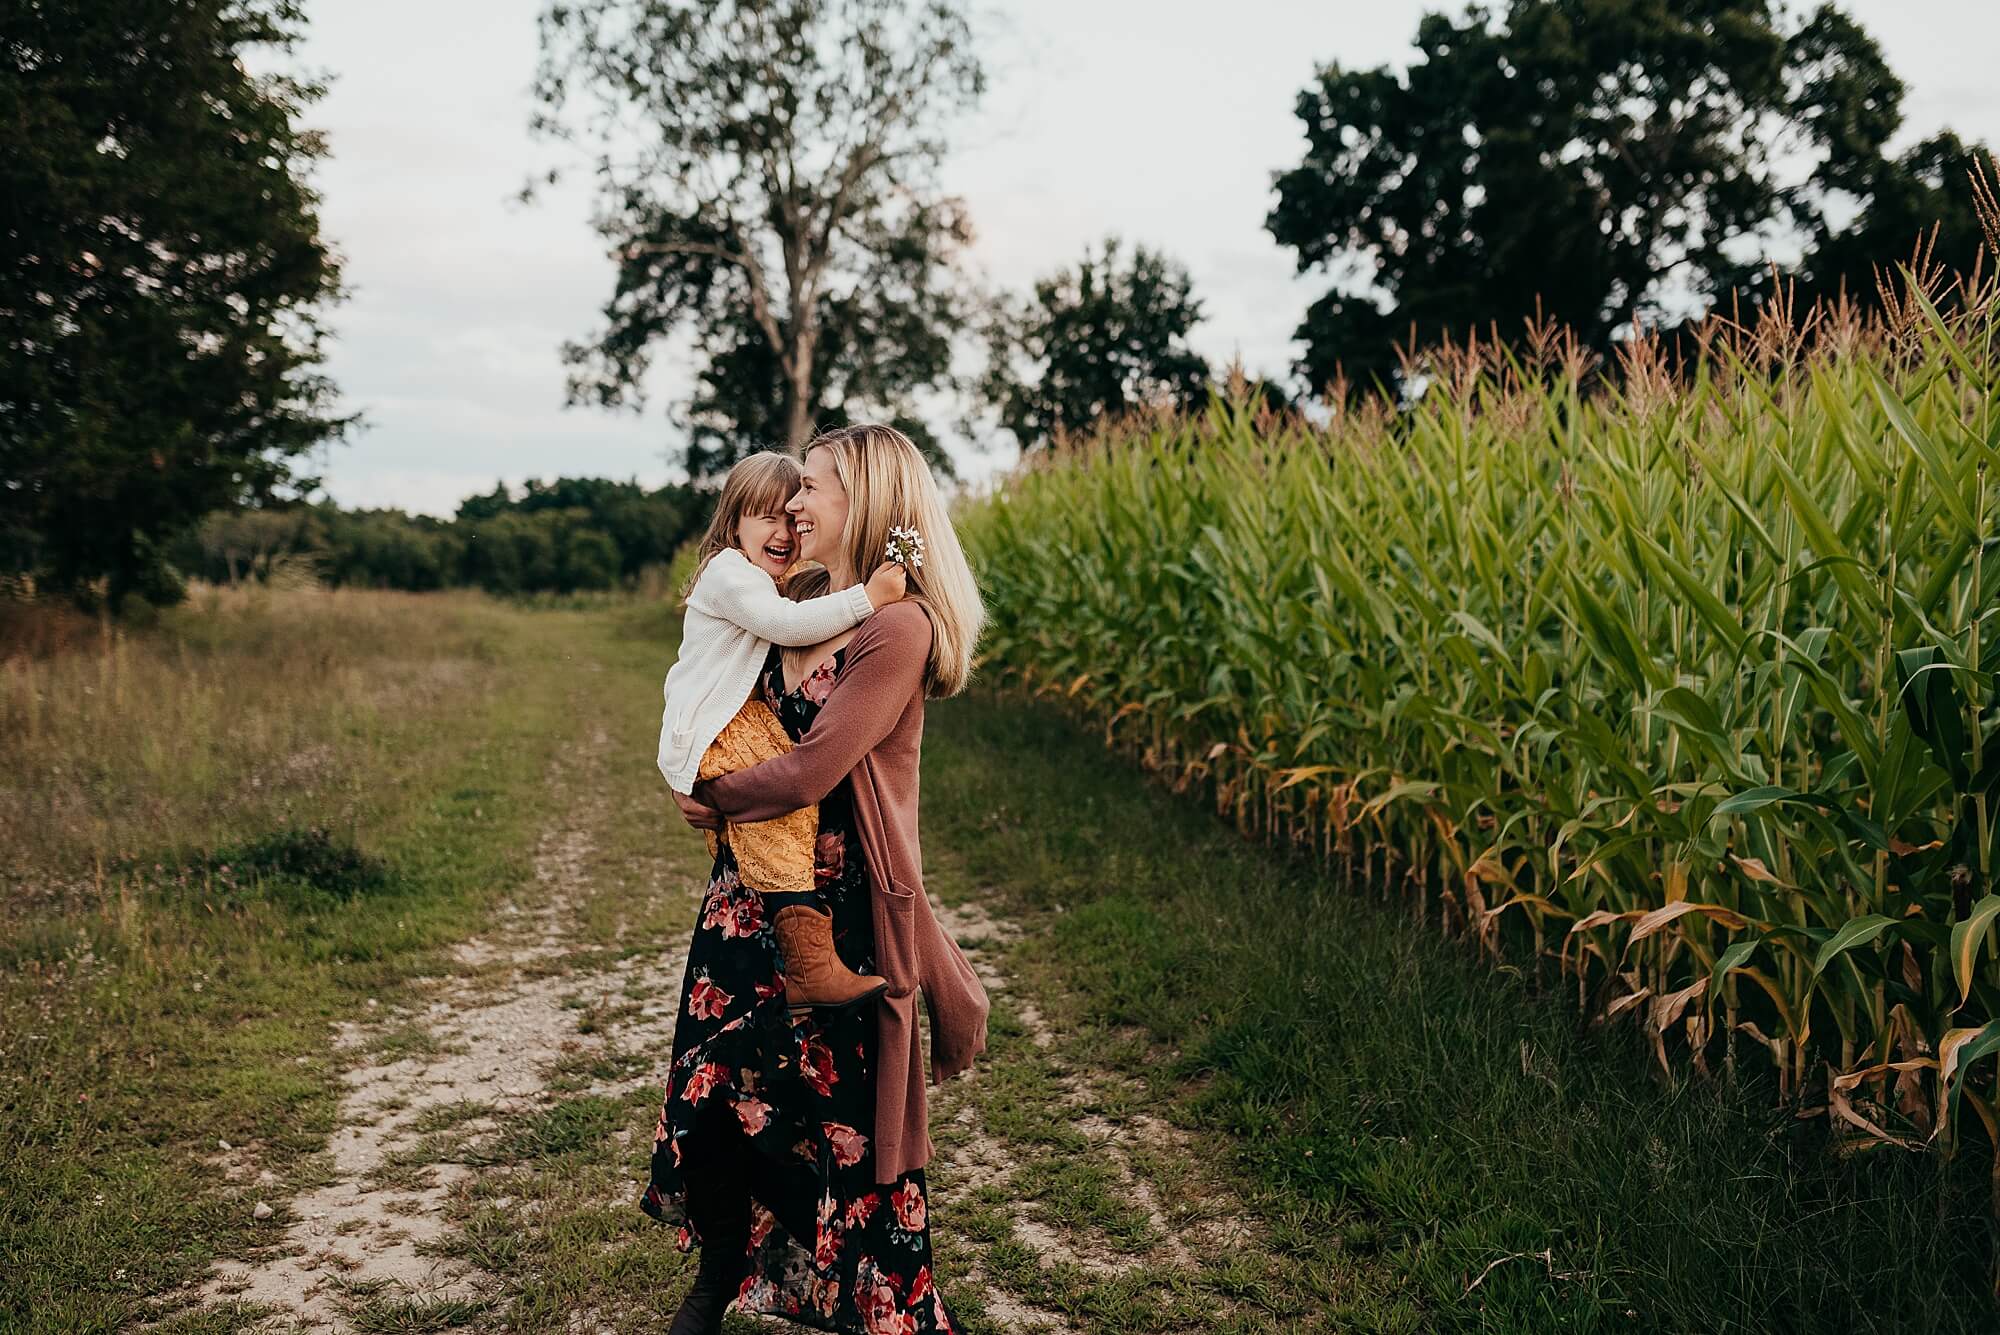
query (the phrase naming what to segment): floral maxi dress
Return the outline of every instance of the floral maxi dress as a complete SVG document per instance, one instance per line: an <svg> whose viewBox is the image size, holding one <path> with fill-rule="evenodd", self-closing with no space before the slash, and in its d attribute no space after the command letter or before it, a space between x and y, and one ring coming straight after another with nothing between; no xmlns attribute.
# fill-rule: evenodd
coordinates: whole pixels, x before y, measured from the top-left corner
<svg viewBox="0 0 2000 1335"><path fill-rule="evenodd" d="M677 1244L685 1253L700 1240L687 1208L685 1164L715 1164L718 1155L742 1154L755 1189L748 1268L737 1310L781 1316L819 1329L873 1335L916 1335L959 1331L933 1281L924 1172L915 1169L888 1186L876 1185L872 1147L877 1034L875 1004L790 1018L784 1001L781 957L759 893L742 884L726 843L716 857L689 951L670 1067L641 1209L654 1218L677 1226ZM821 801L815 889L832 913L835 949L850 969L874 970L870 888L854 817L848 779ZM757 687L795 743L804 735L836 682L844 648L788 692L774 646ZM780 1219L814 1236L794 1236Z"/></svg>

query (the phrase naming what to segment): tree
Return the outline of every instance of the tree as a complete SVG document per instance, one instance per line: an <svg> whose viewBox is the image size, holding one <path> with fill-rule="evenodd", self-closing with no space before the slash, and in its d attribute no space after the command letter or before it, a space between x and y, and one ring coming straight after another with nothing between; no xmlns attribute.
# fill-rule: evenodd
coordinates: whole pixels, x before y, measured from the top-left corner
<svg viewBox="0 0 2000 1335"><path fill-rule="evenodd" d="M162 601L178 595L178 582L163 556L169 542L213 508L270 497L292 480L291 460L345 431L355 418L329 415L334 388L312 369L323 360L319 308L340 297L338 264L323 241L306 171L326 151L320 136L294 123L325 86L284 76L251 77L240 58L251 47L292 48L303 23L297 0L135 0L109 7L80 0L48 0L0 9L0 122L9 145L0 158L0 560L46 589L89 599L99 578L114 609L132 592Z"/></svg>
<svg viewBox="0 0 2000 1335"><path fill-rule="evenodd" d="M669 562L680 544L697 535L707 521L712 501L685 484L669 484L649 492L633 481L564 477L547 482L529 479L520 498L514 497L503 481L490 493L469 497L457 508L456 521L469 526L507 514L538 514L554 511L582 516L582 523L609 538L616 556L614 566L619 577L632 578L646 565Z"/></svg>
<svg viewBox="0 0 2000 1335"><path fill-rule="evenodd" d="M663 565L707 526L715 496L681 482L647 491L635 483L591 478L560 478L547 482L531 480L517 499L504 482L461 503L452 521L393 510L344 510L329 500L216 510L171 546L176 567L212 581L267 580L292 572L307 572L332 585L425 590L472 584L503 594L606 588L636 578L644 567Z"/></svg>
<svg viewBox="0 0 2000 1335"><path fill-rule="evenodd" d="M235 584L247 578L268 579L286 557L324 545L318 516L311 506L280 508L243 508L216 511L203 518L187 535L195 550L190 553L175 552L175 566L216 583Z"/></svg>
<svg viewBox="0 0 2000 1335"><path fill-rule="evenodd" d="M457 507L454 529L463 535L466 564L462 580L502 592L605 587L614 580L635 578L644 566L668 563L682 545L698 535L708 522L715 497L684 483L672 483L648 492L635 481L564 477L548 481L529 479L517 498L503 481L489 493L469 497Z"/></svg>
<svg viewBox="0 0 2000 1335"><path fill-rule="evenodd" d="M1813 240L1798 272L1793 304L1803 310L1816 300L1844 295L1865 307L1879 305L1882 282L1895 279L1896 265L1910 261L1921 242L1925 262L1944 274L1969 275L1983 261L1985 237L1969 182L1982 176L1989 182L1999 179L1992 153L1982 145L1968 145L1947 130L1915 145L1895 159L1882 159L1855 185L1866 206L1846 228L1834 228L1821 216L1814 219ZM1772 283L1768 272L1760 272L1739 284L1752 298L1765 298Z"/></svg>
<svg viewBox="0 0 2000 1335"><path fill-rule="evenodd" d="M583 515L585 525L600 532L612 544L614 573L625 578L635 577L643 566L669 562L682 543L697 535L710 509L696 498L693 489L683 484L669 484L649 493L636 483L589 478L560 478L547 484L530 478L516 508L527 515L553 510Z"/></svg>
<svg viewBox="0 0 2000 1335"><path fill-rule="evenodd" d="M828 415L906 413L915 392L950 386L949 341L968 313L958 255L971 238L961 207L936 189L944 120L976 102L985 81L954 0L570 0L543 14L535 130L562 141L593 139L601 203L596 224L619 267L603 330L586 343L566 343L571 403L643 406L642 380L655 342L678 331L692 334L699 358L696 392L685 413L690 474L711 476L760 443L800 445ZM582 129L569 122L575 102L589 104Z"/></svg>
<svg viewBox="0 0 2000 1335"><path fill-rule="evenodd" d="M929 426L908 405L911 391L919 386L939 390L959 387L951 365L955 333L971 322L977 302L956 268L958 253L971 242L971 231L955 201L947 201L910 222L898 237L883 236L871 250L877 260L867 281L844 293L823 295L807 419L816 430L860 420L885 420L905 431L940 475L955 476L953 461ZM710 357L698 373L695 393L679 418L689 437L685 461L691 477L717 476L751 449L788 440L790 407L780 360L744 306L714 328Z"/></svg>
<svg viewBox="0 0 2000 1335"><path fill-rule="evenodd" d="M1599 349L1633 320L1660 321L1676 291L1698 299L1750 280L1774 235L1818 220L1818 200L1865 183L1898 119L1901 90L1866 33L1827 6L1791 31L1773 0L1514 0L1421 20L1409 71L1325 69L1297 101L1309 144L1303 164L1277 176L1278 201L1266 223L1280 243L1297 248L1300 271L1323 266L1338 284L1311 307L1298 335L1307 345L1300 366L1313 385L1391 376L1394 339L1412 334L1421 342L1496 325L1510 330L1538 311L1569 325ZM1812 161L1804 181L1786 179L1786 162Z"/></svg>
<svg viewBox="0 0 2000 1335"><path fill-rule="evenodd" d="M1064 269L1035 283L1032 299L1020 304L998 303L988 332L991 354L983 394L1024 449L1040 446L1060 434L1084 432L1101 419L1140 407L1168 404L1187 409L1206 401L1209 367L1186 344L1187 333L1202 317L1186 270L1167 256L1136 246L1128 263L1121 260L1121 242L1112 236L1095 255L1088 247L1075 270Z"/></svg>

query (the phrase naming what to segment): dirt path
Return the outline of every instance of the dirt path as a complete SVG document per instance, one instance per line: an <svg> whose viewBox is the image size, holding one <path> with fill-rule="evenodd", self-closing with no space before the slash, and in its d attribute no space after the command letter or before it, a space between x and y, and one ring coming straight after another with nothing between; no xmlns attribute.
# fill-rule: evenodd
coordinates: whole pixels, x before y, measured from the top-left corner
<svg viewBox="0 0 2000 1335"><path fill-rule="evenodd" d="M968 1295L984 1310L974 1319L978 1329L1068 1335L1097 1330L1214 1329L1239 1308L1211 1282L1242 1257L1263 1257L1267 1243L1254 1221L1204 1166L1209 1159L1190 1134L1163 1119L1135 1080L1088 1058L1089 1041L1045 1019L1044 1008L1061 999L1028 991L1005 969L1005 955L1022 934L1018 926L975 899L937 909L941 922L967 952L993 1000L992 1049L972 1071L939 1091L931 1115L939 1153L929 1171L942 1229L963 1233L951 1250L970 1263L945 1279L954 1301ZM1022 1095L1043 1101L1023 1118Z"/></svg>
<svg viewBox="0 0 2000 1335"><path fill-rule="evenodd" d="M578 799L540 838L531 886L500 909L500 929L457 946L452 973L416 982L421 1004L392 1007L365 1023L336 1025L330 1039L335 1051L355 1055L323 1173L303 1193L283 1201L284 1180L256 1164L254 1149L224 1151L218 1162L229 1177L257 1185L283 1234L249 1262L224 1262L204 1287L202 1298L263 1308L262 1328L345 1331L388 1328L415 1316L429 1329L463 1322L482 1327L497 1316L506 1281L449 1253L450 1217L482 1160L476 1148L512 1122L555 1108L564 1097L623 1094L651 1084L650 1076L583 1083L561 1080L619 1049L664 1053L670 1049L682 964L679 949L618 959L607 965L577 930L576 911L588 888L595 832L604 814L595 775L604 763L607 739L601 731L559 760L548 788Z"/></svg>
<svg viewBox="0 0 2000 1335"><path fill-rule="evenodd" d="M328 1153L308 1167L262 1164L255 1145L219 1152L216 1165L270 1211L273 1241L246 1261L222 1263L199 1295L210 1314L269 1332L532 1328L580 1332L658 1329L671 1312L684 1263L665 1232L635 1209L658 1079L671 1045L686 934L680 927L655 951L629 948L623 928L585 910L607 886L692 910L699 885L686 860L649 865L614 825L626 811L608 792L607 766L623 765L600 730L569 749L550 773L547 791L570 799L539 839L532 881L498 913L499 928L459 944L449 972L417 982L413 999L332 1032L332 1047L352 1060ZM1202 1149L1149 1101L1139 1083L1089 1054L1107 1035L1076 1033L1044 1017L1068 1011L1048 988L1031 995L1006 967L1021 930L973 898L937 911L968 951L994 999L993 1046L972 1072L935 1092L931 1118L939 1152L930 1170L941 1277L973 1333L1210 1330L1238 1311L1266 1248L1240 1207L1206 1175ZM775 1329L735 1318L731 1330Z"/></svg>

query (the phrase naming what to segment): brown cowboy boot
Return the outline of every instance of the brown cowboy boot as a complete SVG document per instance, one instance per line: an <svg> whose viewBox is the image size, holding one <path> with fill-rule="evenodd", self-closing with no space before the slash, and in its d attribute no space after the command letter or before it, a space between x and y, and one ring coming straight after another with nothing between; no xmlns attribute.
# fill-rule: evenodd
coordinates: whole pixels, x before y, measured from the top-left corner
<svg viewBox="0 0 2000 1335"><path fill-rule="evenodd" d="M796 1009L820 1006L846 1007L886 992L887 980L875 975L859 975L846 968L836 953L831 932L831 915L797 903L778 909L773 922L785 964L787 1006Z"/></svg>

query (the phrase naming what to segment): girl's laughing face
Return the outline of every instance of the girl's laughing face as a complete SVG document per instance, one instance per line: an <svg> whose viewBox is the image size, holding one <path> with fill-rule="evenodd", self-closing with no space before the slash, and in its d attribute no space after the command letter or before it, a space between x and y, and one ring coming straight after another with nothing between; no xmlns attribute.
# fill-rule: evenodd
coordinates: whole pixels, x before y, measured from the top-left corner
<svg viewBox="0 0 2000 1335"><path fill-rule="evenodd" d="M756 565L770 574L774 581L781 579L795 559L799 544L789 515L783 513L753 514L746 513L739 520L736 538L738 548Z"/></svg>

